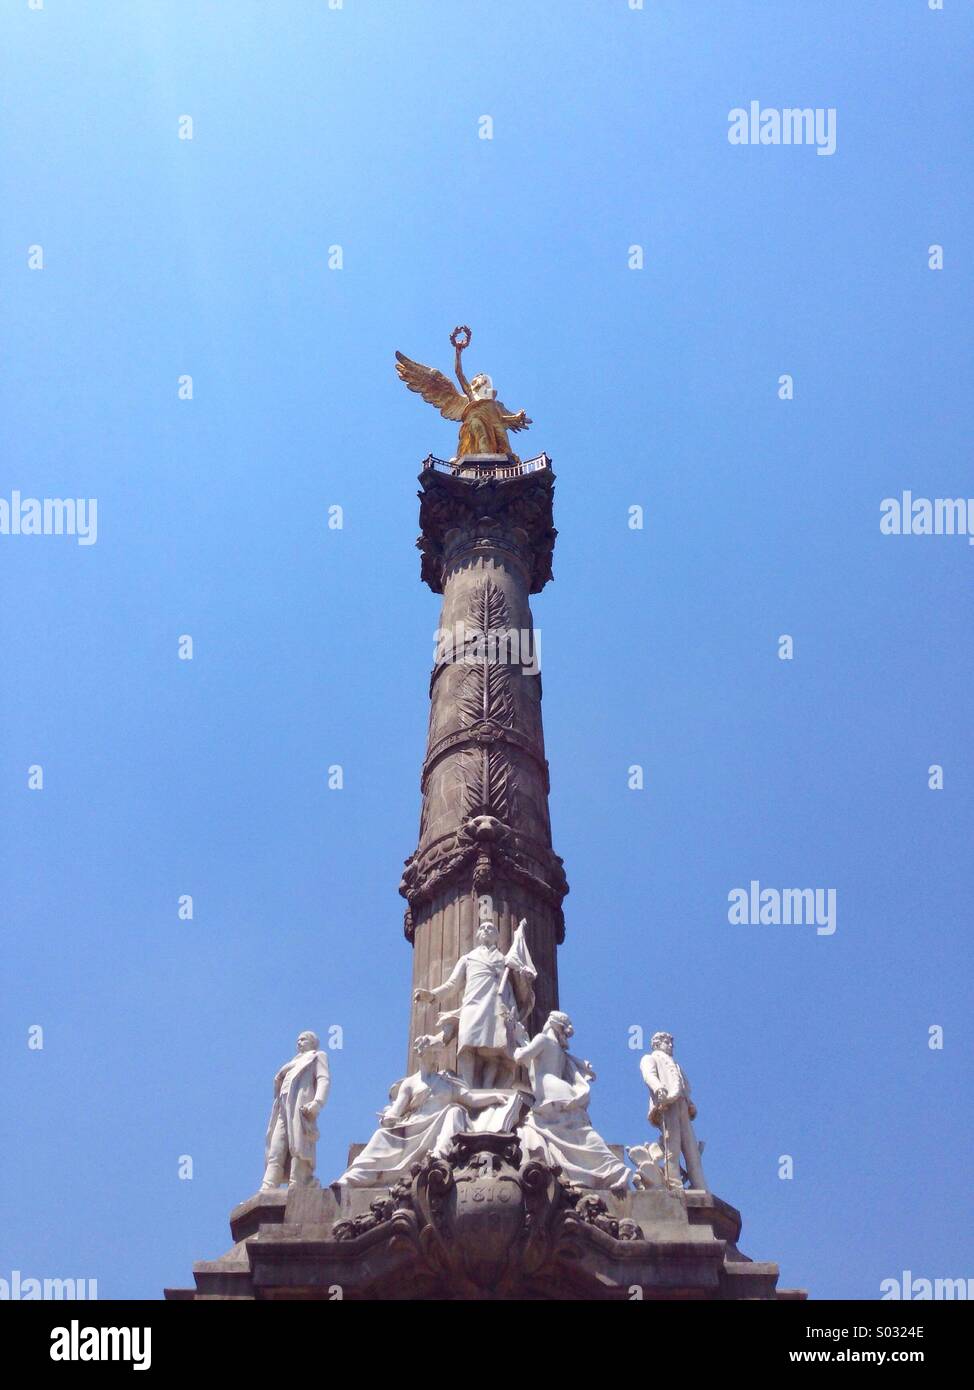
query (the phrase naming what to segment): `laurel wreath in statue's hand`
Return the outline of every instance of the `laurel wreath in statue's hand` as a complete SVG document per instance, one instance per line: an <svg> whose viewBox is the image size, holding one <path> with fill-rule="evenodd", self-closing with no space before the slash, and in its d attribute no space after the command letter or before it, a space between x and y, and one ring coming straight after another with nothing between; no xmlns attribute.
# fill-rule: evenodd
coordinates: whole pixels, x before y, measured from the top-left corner
<svg viewBox="0 0 974 1390"><path fill-rule="evenodd" d="M467 348L471 342L472 334L471 330L467 325L456 326L450 336L450 341L457 351L461 352ZM464 335L461 340L461 335Z"/></svg>

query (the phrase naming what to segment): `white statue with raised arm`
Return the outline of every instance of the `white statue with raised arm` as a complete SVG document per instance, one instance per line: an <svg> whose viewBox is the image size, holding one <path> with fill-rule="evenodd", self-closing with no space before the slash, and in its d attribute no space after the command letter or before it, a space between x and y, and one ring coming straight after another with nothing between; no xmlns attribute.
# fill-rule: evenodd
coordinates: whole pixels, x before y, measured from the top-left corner
<svg viewBox="0 0 974 1390"><path fill-rule="evenodd" d="M690 1082L673 1055L673 1036L666 1032L657 1032L651 1039L651 1052L643 1056L640 1063L642 1077L650 1091L651 1100L648 1117L662 1132L665 1181L671 1189L682 1190L680 1159L682 1154L691 1188L704 1191L708 1190L701 1163L700 1148L691 1123L698 1111L690 1098Z"/></svg>
<svg viewBox="0 0 974 1390"><path fill-rule="evenodd" d="M433 1002L457 990L462 990L461 1007L438 1016L437 1027L443 1029L446 1043L457 1037L457 1070L466 1086L486 1088L511 1084L514 1078L514 1029L518 1020L526 1019L533 1006L536 972L524 937L525 921L520 922L509 951L503 955L498 948L498 929L492 920L483 920L476 931L476 947L459 958L449 977L434 989L417 988L413 997L417 1003Z"/></svg>
<svg viewBox="0 0 974 1390"><path fill-rule="evenodd" d="M261 1191L272 1190L286 1180L292 1186L311 1183L314 1175L316 1145L319 1135L316 1120L326 1101L330 1086L329 1066L325 1054L319 1050L319 1037L312 1030L299 1034L295 1057L279 1069L274 1082L274 1100L265 1141L265 1169Z"/></svg>

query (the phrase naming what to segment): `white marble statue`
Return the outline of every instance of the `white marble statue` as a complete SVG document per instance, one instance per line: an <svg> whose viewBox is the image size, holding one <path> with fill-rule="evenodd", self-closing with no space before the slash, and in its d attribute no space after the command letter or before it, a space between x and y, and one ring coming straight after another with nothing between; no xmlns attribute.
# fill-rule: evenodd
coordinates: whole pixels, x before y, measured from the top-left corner
<svg viewBox="0 0 974 1390"><path fill-rule="evenodd" d="M498 930L492 921L481 921L476 934L476 947L459 959L449 977L435 989L416 988L414 1002L428 1004L462 988L461 1007L438 1016L437 1027L444 1029L447 1041L457 1038L457 1068L466 1086L488 1088L512 1083L515 1073L513 1059L515 1022L528 1016L533 1005L536 972L524 939L525 920L520 923L509 951L504 955L497 949Z"/></svg>
<svg viewBox="0 0 974 1390"><path fill-rule="evenodd" d="M637 1173L633 1180L634 1187L639 1190L665 1189L666 1183L663 1168L665 1160L665 1152L661 1143L654 1141L646 1145L636 1145L625 1148L627 1156L637 1169Z"/></svg>
<svg viewBox="0 0 974 1390"><path fill-rule="evenodd" d="M590 1062L579 1060L568 1052L568 1042L574 1031L570 1018L564 1012L554 1011L549 1016L541 1032L529 1041L522 1027L518 1038L524 1040L514 1053L515 1062L528 1068L534 1100L532 1108L520 1128L522 1150L526 1157L538 1157L549 1163L560 1165L565 1178L572 1183L589 1188L625 1190L631 1172L624 1162L616 1156L592 1126L587 1109L591 1084L596 1078Z"/></svg>
<svg viewBox="0 0 974 1390"><path fill-rule="evenodd" d="M316 1141L319 1136L316 1120L326 1101L330 1086L329 1066L325 1054L319 1050L319 1040L315 1032L305 1031L298 1036L296 1057L280 1068L274 1079L274 1100L265 1141L265 1171L260 1190L272 1190L286 1180L291 1186L311 1183L314 1175Z"/></svg>
<svg viewBox="0 0 974 1390"><path fill-rule="evenodd" d="M700 1149L692 1126L697 1110L690 1097L690 1084L684 1072L673 1056L673 1036L659 1031L651 1040L652 1051L641 1058L640 1068L643 1079L650 1091L649 1120L661 1129L666 1185L672 1189L683 1189L679 1158L684 1158L690 1188L708 1191L701 1164Z"/></svg>
<svg viewBox="0 0 974 1390"><path fill-rule="evenodd" d="M475 1128L479 1130L510 1130L521 1106L521 1096L515 1092L470 1089L455 1072L436 1070L437 1057L445 1042L442 1033L435 1036L421 1035L413 1043L420 1069L394 1085L390 1093L390 1103L380 1115L380 1125L362 1151L333 1186L368 1186L391 1185L401 1178L409 1177L411 1166L429 1153L440 1156L446 1152L454 1135ZM473 1121L470 1112L479 1112Z"/></svg>

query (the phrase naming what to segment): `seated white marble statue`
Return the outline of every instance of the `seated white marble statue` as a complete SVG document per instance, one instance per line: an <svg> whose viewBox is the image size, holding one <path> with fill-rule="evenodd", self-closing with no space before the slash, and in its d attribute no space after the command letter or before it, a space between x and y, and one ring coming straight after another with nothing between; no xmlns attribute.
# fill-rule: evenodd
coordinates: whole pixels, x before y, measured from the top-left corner
<svg viewBox="0 0 974 1390"><path fill-rule="evenodd" d="M568 1041L574 1031L569 1016L556 1010L549 1016L542 1031L529 1041L523 1028L519 1036L524 1040L514 1053L515 1061L528 1067L534 1098L533 1106L519 1130L524 1158L535 1157L559 1166L568 1181L588 1188L625 1190L631 1171L612 1151L592 1126L587 1109L591 1083L596 1077L590 1065L568 1053Z"/></svg>
<svg viewBox="0 0 974 1390"><path fill-rule="evenodd" d="M390 1103L380 1115L380 1126L362 1151L333 1186L385 1186L409 1175L411 1166L428 1154L443 1155L455 1134L472 1130L510 1130L523 1101L517 1092L470 1089L454 1072L436 1070L436 1058L444 1042L442 1035L417 1037L414 1046L420 1070L395 1084L390 1094ZM470 1112L480 1112L474 1121Z"/></svg>

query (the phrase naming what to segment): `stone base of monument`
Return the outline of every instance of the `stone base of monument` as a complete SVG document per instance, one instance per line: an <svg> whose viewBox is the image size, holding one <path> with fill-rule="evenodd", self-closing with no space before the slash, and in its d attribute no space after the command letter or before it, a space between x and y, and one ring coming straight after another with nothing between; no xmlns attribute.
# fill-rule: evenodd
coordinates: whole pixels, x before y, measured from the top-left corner
<svg viewBox="0 0 974 1390"><path fill-rule="evenodd" d="M218 1259L194 1265L194 1289L166 1289L166 1299L203 1300L425 1300L461 1299L670 1300L802 1299L803 1291L777 1289L778 1265L750 1260L737 1249L742 1221L737 1210L708 1192L657 1189L619 1193L586 1190L565 1182L557 1170L535 1159L524 1163L516 1134L462 1134L445 1157L428 1156L394 1186L331 1189L312 1186L256 1194L231 1212L232 1249Z"/></svg>

